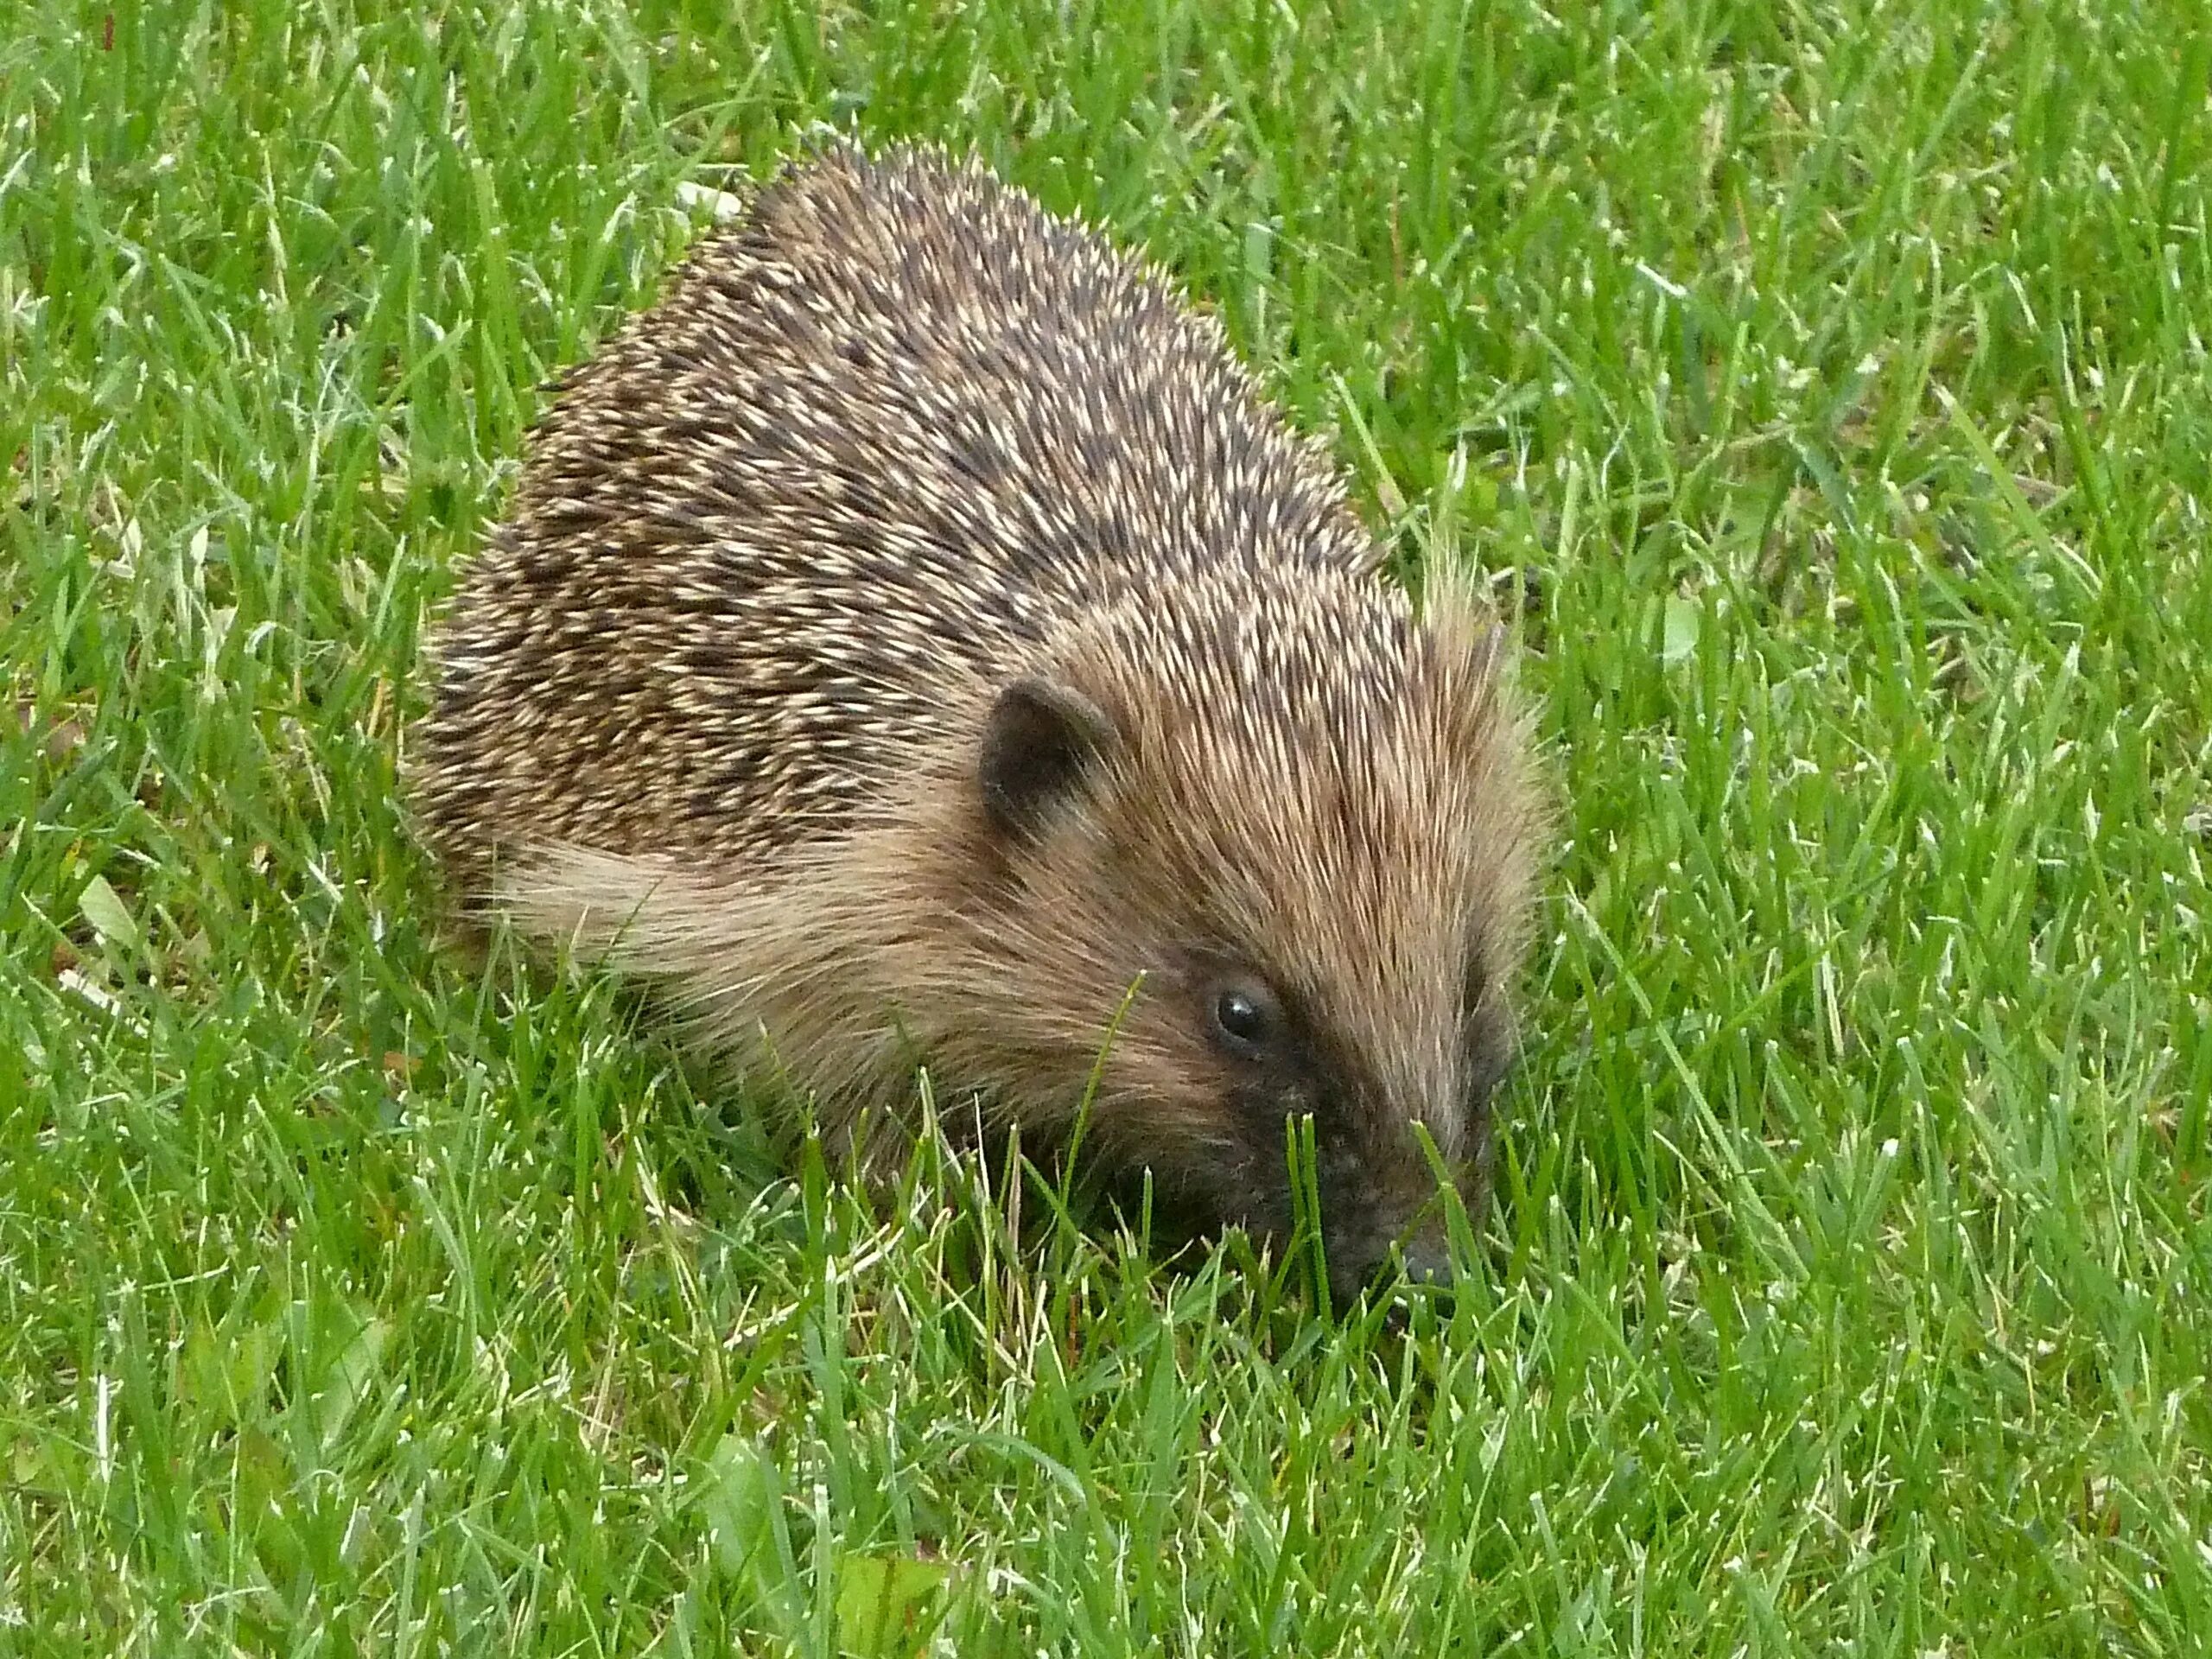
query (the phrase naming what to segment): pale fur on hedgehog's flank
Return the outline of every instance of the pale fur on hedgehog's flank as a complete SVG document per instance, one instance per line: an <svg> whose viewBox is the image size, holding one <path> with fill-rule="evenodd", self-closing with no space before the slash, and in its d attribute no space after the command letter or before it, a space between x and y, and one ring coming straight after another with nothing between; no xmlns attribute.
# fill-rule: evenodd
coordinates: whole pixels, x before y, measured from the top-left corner
<svg viewBox="0 0 2212 1659"><path fill-rule="evenodd" d="M690 259L666 296L569 377L533 442L511 517L467 574L437 640L442 680L412 779L426 834L461 889L534 938L661 982L707 1044L741 1058L766 1050L839 1135L862 1114L910 1118L915 1061L1049 1141L1099 1064L1090 1143L1125 1163L1190 1173L1266 1158L1206 1089L1222 1068L1174 1001L1226 952L1309 1013L1334 1071L1362 1090L1344 1208L1397 1212L1421 1177L1396 1147L1419 1117L1450 1160L1476 1155L1484 1123L1462 1109L1478 1035L1495 1052L1523 937L1539 830L1524 728L1486 612L1469 592L1434 577L1422 613L1375 575L1376 552L1321 451L1273 416L1212 320L1190 309L1163 276L967 165L910 149L873 161L841 149L785 173ZM1033 683L1046 728L1103 744L1019 831L988 811L976 771L987 724ZM1135 984L1128 1023L1103 1065L1098 1045Z"/></svg>

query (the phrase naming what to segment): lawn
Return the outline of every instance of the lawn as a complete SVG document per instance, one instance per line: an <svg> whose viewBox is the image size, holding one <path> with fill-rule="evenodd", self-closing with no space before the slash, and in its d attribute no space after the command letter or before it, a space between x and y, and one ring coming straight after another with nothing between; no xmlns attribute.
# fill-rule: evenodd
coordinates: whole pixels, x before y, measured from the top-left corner
<svg viewBox="0 0 2212 1659"><path fill-rule="evenodd" d="M2212 1646L2212 20L2196 2L1338 0L1062 0L1058 5L279 0L9 0L0 40L0 1655L991 1653L2196 1655ZM430 613L510 482L544 381L650 295L728 185L823 127L971 142L1011 177L1153 251L1217 310L1301 424L1326 433L1402 564L1478 563L1518 619L1562 812L1486 1237L1450 1300L1326 1318L1243 1248L1170 1274L1114 1231L1039 1224L943 1154L877 1198L766 1154L754 1103L715 1098L614 986L451 953L395 786Z"/></svg>

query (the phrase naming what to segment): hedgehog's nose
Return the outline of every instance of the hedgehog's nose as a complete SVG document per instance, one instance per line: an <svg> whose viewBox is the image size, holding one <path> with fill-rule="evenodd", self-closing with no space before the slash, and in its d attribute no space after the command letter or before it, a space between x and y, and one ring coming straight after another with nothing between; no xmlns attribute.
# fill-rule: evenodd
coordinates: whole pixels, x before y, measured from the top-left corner
<svg viewBox="0 0 2212 1659"><path fill-rule="evenodd" d="M1405 1281L1433 1290L1451 1288L1453 1281L1453 1269L1446 1238L1439 1231L1426 1231L1400 1247L1397 1264ZM1389 1264L1385 1264L1383 1275L1388 1276Z"/></svg>
<svg viewBox="0 0 2212 1659"><path fill-rule="evenodd" d="M1440 1229L1424 1229L1410 1238L1386 1246L1366 1257L1331 1263L1332 1296L1341 1306L1349 1305L1363 1289L1380 1297L1404 1287L1412 1287L1428 1295L1448 1294L1453 1287L1453 1269L1447 1241Z"/></svg>

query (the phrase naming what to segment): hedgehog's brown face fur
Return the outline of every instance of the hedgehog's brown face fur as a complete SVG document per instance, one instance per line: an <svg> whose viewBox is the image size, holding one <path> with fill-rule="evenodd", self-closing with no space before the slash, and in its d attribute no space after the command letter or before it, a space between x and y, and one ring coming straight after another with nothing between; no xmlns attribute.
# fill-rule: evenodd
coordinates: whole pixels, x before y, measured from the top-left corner
<svg viewBox="0 0 2212 1659"><path fill-rule="evenodd" d="M1217 578L1238 589L1211 604L1122 607L995 698L976 742L970 840L972 961L965 968L973 1071L1027 1098L1066 1098L1098 1076L1085 1141L1115 1173L1148 1169L1166 1210L1204 1228L1234 1223L1280 1239L1292 1220L1285 1125L1311 1115L1325 1251L1336 1291L1344 1295L1387 1264L1394 1243L1418 1267L1438 1260L1437 1182L1413 1126L1423 1125L1448 1166L1471 1172L1485 1149L1490 1099L1511 1054L1508 987L1521 954L1531 836L1520 733L1494 668L1494 639L1471 607L1443 594L1421 623L1379 586L1231 569Z"/></svg>

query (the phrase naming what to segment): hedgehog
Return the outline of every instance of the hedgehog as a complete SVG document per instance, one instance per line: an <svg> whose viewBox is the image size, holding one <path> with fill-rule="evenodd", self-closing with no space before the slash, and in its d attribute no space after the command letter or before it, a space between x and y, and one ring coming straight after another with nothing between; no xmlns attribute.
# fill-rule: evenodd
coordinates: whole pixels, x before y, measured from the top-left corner
<svg viewBox="0 0 2212 1659"><path fill-rule="evenodd" d="M433 637L435 684L410 763L416 821L467 915L653 988L702 1051L810 1106L815 1130L864 1166L922 1127L920 1077L1027 1148L1065 1151L1196 1238L1233 1227L1287 1248L1296 1213L1289 1136L1308 1135L1328 1284L1343 1297L1398 1272L1446 1277L1444 1186L1482 1201L1494 1098L1516 1048L1511 992L1527 938L1542 814L1505 640L1473 581L1433 571L1416 604L1393 582L1321 439L1297 435L1235 355L1224 328L1157 265L944 149L834 143L789 162L683 260L663 295L558 383L529 441L511 509L462 574Z"/></svg>

